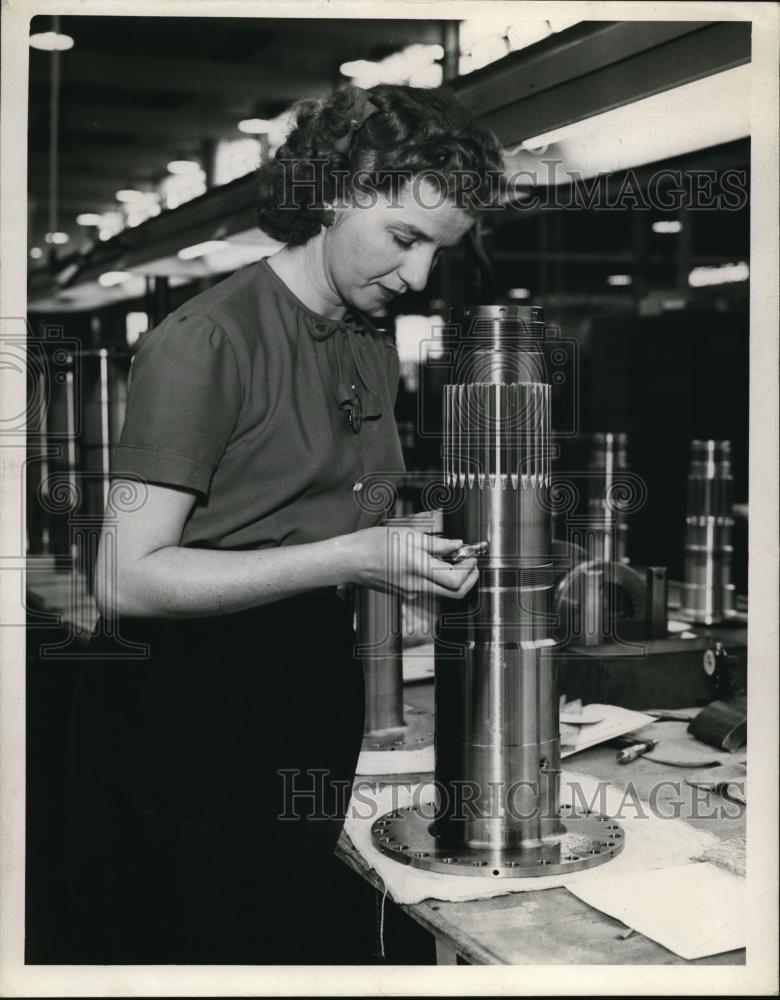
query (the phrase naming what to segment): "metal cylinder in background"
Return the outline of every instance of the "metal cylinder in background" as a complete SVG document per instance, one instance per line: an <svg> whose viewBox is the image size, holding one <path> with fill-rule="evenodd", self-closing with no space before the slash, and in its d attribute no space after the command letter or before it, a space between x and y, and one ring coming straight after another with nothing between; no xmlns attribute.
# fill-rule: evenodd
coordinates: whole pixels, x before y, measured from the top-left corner
<svg viewBox="0 0 780 1000"><path fill-rule="evenodd" d="M488 552L478 557L480 581L464 601L444 600L436 646L435 701L436 804L431 816L420 806L404 808L379 819L373 826L374 842L383 853L420 868L494 877L532 876L590 867L608 860L623 848L620 826L592 813L577 816L559 806L561 762L553 628L553 559L548 491L550 484L550 394L542 351L543 313L539 307L480 306L452 312L450 327L457 332L453 383L444 387L444 479L449 495L444 511L443 535L472 544L487 541Z"/></svg>
<svg viewBox="0 0 780 1000"><path fill-rule="evenodd" d="M685 574L681 594L680 617L691 622L710 625L723 621L734 613L734 587L731 581L731 533L734 524L732 506L731 446L729 441L693 440L691 446L687 491L685 548Z"/></svg>
<svg viewBox="0 0 780 1000"><path fill-rule="evenodd" d="M361 657L363 661L366 703L364 734L396 729L404 727L403 702L401 611L401 598L396 594L386 594L361 586L358 590L357 611L357 635Z"/></svg>
<svg viewBox="0 0 780 1000"><path fill-rule="evenodd" d="M589 554L589 558L605 562L628 562L628 524L626 515L615 502L614 489L616 477L629 469L627 457L628 435L624 433L610 432L597 432L592 435L589 467L588 511L602 520L602 531L600 541L600 550Z"/></svg>
<svg viewBox="0 0 780 1000"><path fill-rule="evenodd" d="M365 712L363 750L374 751L420 750L433 743L433 721L429 711L421 707L405 706L403 686L403 635L404 613L402 596L397 593L386 593L358 586L355 600L357 646L357 654L362 661L365 690ZM439 521L432 515L408 515L386 518L384 526L395 530L388 533L388 542L392 547L388 557L391 562L400 555L401 548L409 543L408 531L434 531Z"/></svg>

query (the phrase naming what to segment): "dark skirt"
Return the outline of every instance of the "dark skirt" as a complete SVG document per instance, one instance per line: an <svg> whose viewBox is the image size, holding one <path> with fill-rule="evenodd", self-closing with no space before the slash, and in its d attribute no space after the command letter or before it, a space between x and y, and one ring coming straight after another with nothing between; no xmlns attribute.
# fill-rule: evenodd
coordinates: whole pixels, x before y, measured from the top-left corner
<svg viewBox="0 0 780 1000"><path fill-rule="evenodd" d="M73 962L125 964L177 963L243 964L359 961L362 945L370 952L370 912L358 912L368 898L354 875L333 854L342 825L362 738L364 706L363 672L353 657L354 635L348 610L333 590L314 592L239 614L185 621L122 619L116 637L107 637L100 625L91 641L75 697L68 758L68 858Z"/></svg>

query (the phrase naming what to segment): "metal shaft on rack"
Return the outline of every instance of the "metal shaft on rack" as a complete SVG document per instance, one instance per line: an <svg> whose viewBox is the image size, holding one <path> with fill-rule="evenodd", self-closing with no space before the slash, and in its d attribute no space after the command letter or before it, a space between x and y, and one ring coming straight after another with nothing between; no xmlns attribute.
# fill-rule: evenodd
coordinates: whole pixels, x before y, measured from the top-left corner
<svg viewBox="0 0 780 1000"><path fill-rule="evenodd" d="M687 481L687 500L685 554L685 577L682 592L681 617L700 624L716 624L734 613L734 587L731 581L731 533L733 525L731 459L731 447L729 441L695 440L691 443L690 463Z"/></svg>

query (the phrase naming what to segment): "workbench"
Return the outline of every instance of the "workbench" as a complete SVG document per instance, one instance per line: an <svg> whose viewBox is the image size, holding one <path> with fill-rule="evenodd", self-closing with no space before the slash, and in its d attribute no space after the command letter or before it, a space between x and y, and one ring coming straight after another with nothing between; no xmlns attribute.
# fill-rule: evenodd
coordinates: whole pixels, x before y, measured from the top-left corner
<svg viewBox="0 0 780 1000"><path fill-rule="evenodd" d="M745 965L745 949L688 962L638 932L626 936L627 926L585 904L563 887L514 893L487 899L453 902L430 899L411 905L399 904L400 909L435 937L437 964L578 965ZM643 802L653 786L664 779L683 784L692 771L640 758L628 765L617 765L615 746L601 745L567 758L564 767L608 782L623 791L630 780ZM702 818L690 815L691 800L686 800L680 811L680 819L707 830L724 840L745 835L744 809L738 817ZM336 852L341 860L381 892L385 889L381 879L356 850L346 833L342 833ZM433 710L433 682L405 686L405 704ZM698 789L700 811L721 803L719 795ZM404 783L429 780L432 775L404 775L395 779ZM658 796L659 805L674 798L676 790ZM394 781L393 776L374 779L381 784Z"/></svg>

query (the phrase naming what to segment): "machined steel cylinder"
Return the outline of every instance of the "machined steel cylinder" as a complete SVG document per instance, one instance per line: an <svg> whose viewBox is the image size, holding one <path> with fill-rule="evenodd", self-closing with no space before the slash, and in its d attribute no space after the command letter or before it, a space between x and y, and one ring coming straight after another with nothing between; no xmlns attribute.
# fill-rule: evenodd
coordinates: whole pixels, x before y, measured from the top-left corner
<svg viewBox="0 0 780 1000"><path fill-rule="evenodd" d="M597 432L592 435L588 470L589 474L588 507L589 513L601 523L600 550L589 554L589 558L605 562L627 562L628 521L616 500L615 485L621 473L628 471L627 449L628 445L628 434L615 432Z"/></svg>
<svg viewBox="0 0 780 1000"><path fill-rule="evenodd" d="M684 619L702 624L716 624L734 613L734 587L731 580L733 509L730 441L694 440L691 444L689 473L687 480L687 499L685 545L685 576L681 594L681 615Z"/></svg>
<svg viewBox="0 0 780 1000"><path fill-rule="evenodd" d="M556 809L560 757L556 684L550 632L553 588L550 518L546 495L549 485L549 385L536 382L451 385L445 389L445 478L454 498L444 517L444 536L462 538L468 542L489 541L488 553L480 559L480 580L462 608L451 602L443 610L436 664L436 784L442 795L434 832L446 841L471 847L505 848L535 845L562 832ZM466 809L465 796L473 797L475 805Z"/></svg>
<svg viewBox="0 0 780 1000"><path fill-rule="evenodd" d="M436 644L435 681L435 800L430 817L421 806L400 809L376 821L371 831L378 849L402 862L426 869L462 874L517 878L587 868L607 861L623 848L620 826L590 811L578 816L561 803L561 763L554 627L554 568L549 497L551 445L550 385L545 377L543 312L538 307L477 306L451 313L453 381L444 387L444 536L488 547L477 559L479 581L464 600L443 599Z"/></svg>
<svg viewBox="0 0 780 1000"><path fill-rule="evenodd" d="M399 596L361 587L357 595L357 635L359 651L363 664L365 691L365 710L364 733L369 734L404 727L402 663L401 601Z"/></svg>

